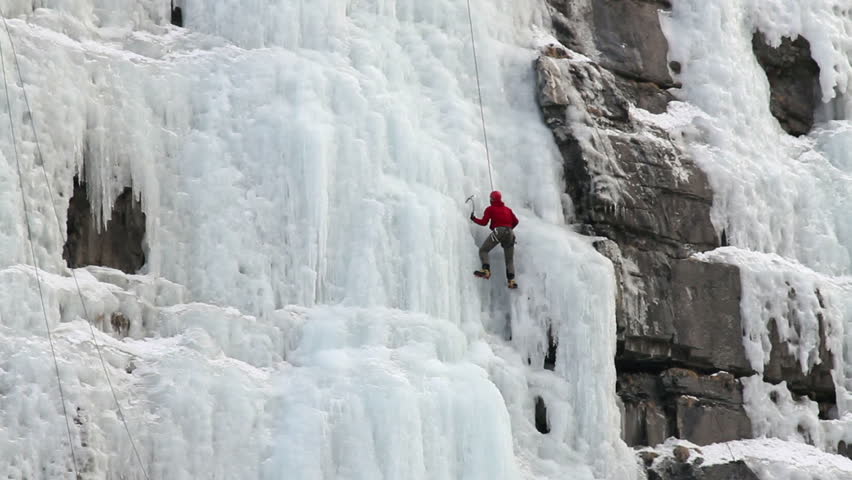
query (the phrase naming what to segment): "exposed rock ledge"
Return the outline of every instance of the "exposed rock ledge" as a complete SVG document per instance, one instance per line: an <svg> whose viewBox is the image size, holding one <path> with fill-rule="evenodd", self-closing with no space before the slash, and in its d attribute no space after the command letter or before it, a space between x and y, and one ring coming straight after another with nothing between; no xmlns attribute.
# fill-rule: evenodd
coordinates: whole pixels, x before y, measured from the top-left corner
<svg viewBox="0 0 852 480"><path fill-rule="evenodd" d="M754 374L743 348L743 322L740 309L742 286L737 266L702 262L689 257L694 253L715 249L725 243L709 220L713 197L707 178L681 147L677 132L662 129L648 119L667 110L672 97L665 89L674 84L666 58L667 44L659 26L658 9L670 7L665 0L578 1L550 0L558 39L577 53L555 44L536 62L539 104L563 156L566 188L574 204L574 223L586 234L602 237L595 246L615 264L619 287L617 303L619 392L624 406L624 439L631 445L652 445L673 434L700 444L751 437L751 425L742 408L742 387L736 377ZM825 402L834 402L834 387L829 370L833 362L826 350L820 351L823 362L805 376L794 358L784 354L776 336L764 379L775 384L785 380L794 392ZM788 292L779 290L778 298L787 298ZM732 375L711 375L722 370Z"/></svg>
<svg viewBox="0 0 852 480"><path fill-rule="evenodd" d="M95 217L88 195L86 183L75 176L73 195L69 203L67 219L67 240L64 247L63 256L69 267L75 268L93 265L115 268L126 273L136 273L144 266L146 258L143 242L146 230L146 216L142 209L141 202L135 198L132 189L128 187L116 198L109 218L105 226L99 225Z"/></svg>

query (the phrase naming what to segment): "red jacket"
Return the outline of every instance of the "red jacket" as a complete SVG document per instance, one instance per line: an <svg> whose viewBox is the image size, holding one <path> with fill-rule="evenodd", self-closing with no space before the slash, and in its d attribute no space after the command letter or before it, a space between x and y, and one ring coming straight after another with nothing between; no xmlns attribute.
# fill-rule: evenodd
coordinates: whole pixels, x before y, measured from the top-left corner
<svg viewBox="0 0 852 480"><path fill-rule="evenodd" d="M514 228L518 225L519 221L511 209L501 202L494 202L492 205L486 208L481 219L475 217L471 220L480 225L485 226L490 221L491 223L490 228L493 230L499 227L505 227Z"/></svg>

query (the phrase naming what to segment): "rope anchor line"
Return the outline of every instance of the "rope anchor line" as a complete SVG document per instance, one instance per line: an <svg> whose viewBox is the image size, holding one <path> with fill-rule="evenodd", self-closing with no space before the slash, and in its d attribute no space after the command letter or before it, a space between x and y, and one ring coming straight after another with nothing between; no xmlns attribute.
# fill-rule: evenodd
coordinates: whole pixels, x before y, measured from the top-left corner
<svg viewBox="0 0 852 480"><path fill-rule="evenodd" d="M18 176L22 203L30 253L32 258L41 307L54 367L63 415L65 420L67 435L75 477L80 478L74 445L61 377L52 334L47 316L37 258L35 251L28 206L25 192L19 153L17 147L17 137L15 132L8 78L6 70L5 56L2 42L0 42L0 66L2 70L8 117L12 139L12 143ZM4 26L6 21L4 16Z"/></svg>
<svg viewBox="0 0 852 480"><path fill-rule="evenodd" d="M488 167L489 179L492 192L494 187L490 153L483 102L483 98L481 86L480 74L478 64L475 37L472 16L471 0L467 0L467 6L473 56L478 96L482 130Z"/></svg>
<svg viewBox="0 0 852 480"><path fill-rule="evenodd" d="M70 424L63 392L57 359L47 316L40 277L29 220L29 210L26 199L12 112L12 107L9 91L9 85L3 55L2 43L0 46L0 59L6 96L12 141L14 149L28 236L45 323L56 373L74 467L75 476L80 479L76 455L74 449ZM44 159L35 125L35 120L27 92L13 38L5 15L0 13L8 40L21 88L36 147L37 157L35 163L40 166L49 197L61 240L67 242L66 234L63 229L48 175L44 163ZM103 355L101 346L97 339L75 270L71 268L71 273L87 324L112 396L116 406L117 412L126 432L137 462L146 480L150 479L140 455L110 377Z"/></svg>

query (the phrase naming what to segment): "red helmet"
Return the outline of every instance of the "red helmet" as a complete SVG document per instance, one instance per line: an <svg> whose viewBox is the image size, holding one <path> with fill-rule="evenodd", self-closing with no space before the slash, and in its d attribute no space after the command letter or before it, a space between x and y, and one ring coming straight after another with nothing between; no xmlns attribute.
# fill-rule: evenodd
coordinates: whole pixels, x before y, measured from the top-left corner
<svg viewBox="0 0 852 480"><path fill-rule="evenodd" d="M490 195L490 199L491 203L498 203L502 202L502 195L500 191L492 191Z"/></svg>

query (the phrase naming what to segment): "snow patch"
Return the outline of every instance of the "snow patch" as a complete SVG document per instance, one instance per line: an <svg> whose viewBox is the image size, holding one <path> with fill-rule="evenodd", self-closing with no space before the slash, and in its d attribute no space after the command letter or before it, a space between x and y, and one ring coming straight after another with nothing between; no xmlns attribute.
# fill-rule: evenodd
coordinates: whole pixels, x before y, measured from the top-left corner
<svg viewBox="0 0 852 480"><path fill-rule="evenodd" d="M762 480L840 480L848 478L852 475L852 460L845 457L824 452L812 446L771 438L763 438L735 441L699 446L687 441L671 438L661 445L644 450L660 454L653 464L657 465L665 458L672 458L675 446L682 446L691 450L690 462L699 457L703 459L701 468L730 463L734 461L744 461L758 476Z"/></svg>

